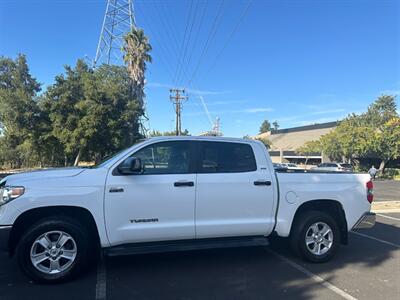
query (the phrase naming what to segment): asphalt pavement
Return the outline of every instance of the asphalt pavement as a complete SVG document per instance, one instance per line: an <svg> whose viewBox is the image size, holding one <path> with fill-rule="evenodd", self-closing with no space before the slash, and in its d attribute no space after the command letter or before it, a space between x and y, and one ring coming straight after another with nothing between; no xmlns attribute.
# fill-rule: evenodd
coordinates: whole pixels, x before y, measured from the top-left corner
<svg viewBox="0 0 400 300"><path fill-rule="evenodd" d="M339 253L332 261L322 264L307 263L292 255L285 240L277 240L268 247L241 248L142 255L108 258L101 263L72 282L55 285L41 285L31 282L20 272L14 259L10 260L6 255L0 255L0 300L15 299L94 299L98 300L109 299L294 299L400 299L400 213L395 214L378 214L375 228L350 233L349 246L342 246Z"/></svg>
<svg viewBox="0 0 400 300"><path fill-rule="evenodd" d="M377 180L375 181L374 182L374 201L391 201L400 200L400 181L390 180Z"/></svg>

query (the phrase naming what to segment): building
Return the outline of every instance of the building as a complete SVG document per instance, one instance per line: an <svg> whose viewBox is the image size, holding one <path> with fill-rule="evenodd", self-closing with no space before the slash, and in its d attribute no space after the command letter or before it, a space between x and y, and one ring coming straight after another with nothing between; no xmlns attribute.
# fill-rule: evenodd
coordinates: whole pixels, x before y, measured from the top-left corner
<svg viewBox="0 0 400 300"><path fill-rule="evenodd" d="M268 139L272 144L269 152L273 162L288 162L314 164L329 161L328 157L324 157L323 153L313 153L308 156L301 155L295 151L306 143L310 141L318 140L323 135L328 133L337 127L338 122L330 122L328 123L324 123L291 128L275 130L263 133L256 136L253 138L260 139Z"/></svg>

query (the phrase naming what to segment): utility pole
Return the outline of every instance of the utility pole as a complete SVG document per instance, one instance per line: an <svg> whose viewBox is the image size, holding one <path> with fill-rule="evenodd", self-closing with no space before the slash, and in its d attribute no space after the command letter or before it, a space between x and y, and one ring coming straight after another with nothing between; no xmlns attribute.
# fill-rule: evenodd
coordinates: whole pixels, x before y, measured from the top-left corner
<svg viewBox="0 0 400 300"><path fill-rule="evenodd" d="M181 113L183 105L183 102L188 100L188 96L185 96L185 90L176 88L174 89L170 89L170 99L173 103L175 107L176 119L176 134L177 136L181 135Z"/></svg>

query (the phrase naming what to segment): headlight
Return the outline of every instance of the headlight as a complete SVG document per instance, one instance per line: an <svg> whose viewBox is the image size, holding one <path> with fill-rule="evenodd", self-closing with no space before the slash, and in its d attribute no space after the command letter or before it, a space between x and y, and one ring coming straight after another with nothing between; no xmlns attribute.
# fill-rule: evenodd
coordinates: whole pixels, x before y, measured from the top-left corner
<svg viewBox="0 0 400 300"><path fill-rule="evenodd" d="M0 188L0 206L5 204L23 195L25 191L25 188L20 186L19 187L11 186L7 186Z"/></svg>

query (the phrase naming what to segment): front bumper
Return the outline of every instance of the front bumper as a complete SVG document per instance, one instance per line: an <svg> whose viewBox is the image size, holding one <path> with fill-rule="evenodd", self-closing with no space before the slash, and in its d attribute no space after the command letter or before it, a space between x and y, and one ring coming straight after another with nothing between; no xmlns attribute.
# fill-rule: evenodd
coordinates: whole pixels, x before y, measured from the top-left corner
<svg viewBox="0 0 400 300"><path fill-rule="evenodd" d="M12 227L11 225L8 225L4 226L0 226L0 252L8 252L9 250L9 239Z"/></svg>
<svg viewBox="0 0 400 300"><path fill-rule="evenodd" d="M376 215L376 214L371 212L367 212L362 216L353 228L354 229L364 229L371 228L375 225Z"/></svg>

